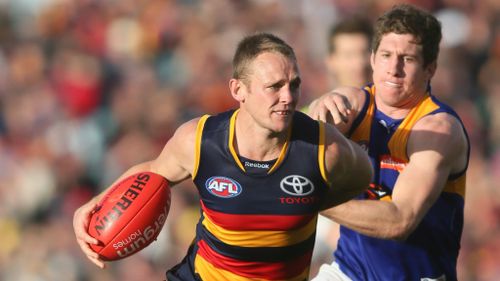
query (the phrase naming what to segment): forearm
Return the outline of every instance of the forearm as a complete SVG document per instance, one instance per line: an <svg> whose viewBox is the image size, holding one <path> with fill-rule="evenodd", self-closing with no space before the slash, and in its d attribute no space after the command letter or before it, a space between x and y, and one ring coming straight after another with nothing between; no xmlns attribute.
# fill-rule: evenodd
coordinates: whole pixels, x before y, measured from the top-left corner
<svg viewBox="0 0 500 281"><path fill-rule="evenodd" d="M321 212L321 214L344 226L368 236L386 239L405 239L408 234L412 231L411 219L404 215L398 206L392 202L386 201L358 200L351 200L347 202Z"/></svg>

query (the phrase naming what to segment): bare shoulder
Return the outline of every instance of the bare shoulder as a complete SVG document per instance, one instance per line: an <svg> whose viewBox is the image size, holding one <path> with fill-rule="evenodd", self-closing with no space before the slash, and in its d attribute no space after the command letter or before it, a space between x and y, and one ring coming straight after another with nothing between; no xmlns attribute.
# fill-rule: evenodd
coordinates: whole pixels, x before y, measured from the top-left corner
<svg viewBox="0 0 500 281"><path fill-rule="evenodd" d="M455 117L448 113L443 112L439 113L430 115L424 117L417 122L413 128L413 132L414 131L428 132L433 138L431 139L441 140L445 140L450 141L454 139L460 138L461 136L465 137L465 134L459 120Z"/></svg>
<svg viewBox="0 0 500 281"><path fill-rule="evenodd" d="M408 144L408 152L410 156L414 153L422 151L434 151L438 152L445 162L451 163L455 166L463 166L458 163L466 161L466 154L468 145L466 136L462 126L457 118L450 114L444 112L426 116L419 120L412 129Z"/></svg>
<svg viewBox="0 0 500 281"><path fill-rule="evenodd" d="M182 125L178 127L173 136L168 140L159 156L152 162L153 169L173 182L177 182L183 180L190 174L193 169L194 163L196 138L197 128L200 118L196 118L182 124Z"/></svg>
<svg viewBox="0 0 500 281"><path fill-rule="evenodd" d="M181 154L178 156L188 156L194 152L198 124L201 118L195 118L191 120L184 123L178 127L170 141L166 144L172 146L171 152ZM185 153L187 155L181 155Z"/></svg>
<svg viewBox="0 0 500 281"><path fill-rule="evenodd" d="M199 117L188 121L184 123L180 126L177 129L174 135L174 138L178 138L186 140L184 141L194 140L196 136L197 127L201 117Z"/></svg>

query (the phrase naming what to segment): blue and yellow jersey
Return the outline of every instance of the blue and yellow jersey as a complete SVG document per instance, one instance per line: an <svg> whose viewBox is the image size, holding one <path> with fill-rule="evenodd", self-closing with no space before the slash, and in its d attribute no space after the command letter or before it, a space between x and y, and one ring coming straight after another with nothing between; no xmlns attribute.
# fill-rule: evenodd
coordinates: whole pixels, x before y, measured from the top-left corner
<svg viewBox="0 0 500 281"><path fill-rule="evenodd" d="M229 280L233 281L254 280L306 280L308 276L315 236L316 221L321 199L328 189L324 166L324 124L313 120L299 112L295 113L292 124L292 129L278 159L271 162L253 162L238 156L234 147L235 121L238 111L230 111L214 116L204 116L199 122L197 136L195 168L193 172L193 180L199 191L201 204L201 216L197 226L196 237L186 257L182 262L167 273L168 280ZM253 173L249 171L253 166L268 166L264 173Z"/></svg>
<svg viewBox="0 0 500 281"><path fill-rule="evenodd" d="M369 237L341 226L341 234L335 257L343 272L355 280L421 280L421 278L433 278L446 277L446 280L456 280L456 264L460 246L460 241L463 225L463 219L465 184L465 169L459 173L450 176L443 191L417 228L405 241L386 240ZM374 100L375 90L374 86L366 86L364 90L366 97L365 105L355 121L349 137L367 150L375 172L370 187L360 198L370 200L391 200L391 194L399 174L409 162L406 148L410 132L415 123L426 115L445 112L454 116L461 122L456 113L449 107L432 96L429 91L426 97L403 119L395 120L378 111Z"/></svg>

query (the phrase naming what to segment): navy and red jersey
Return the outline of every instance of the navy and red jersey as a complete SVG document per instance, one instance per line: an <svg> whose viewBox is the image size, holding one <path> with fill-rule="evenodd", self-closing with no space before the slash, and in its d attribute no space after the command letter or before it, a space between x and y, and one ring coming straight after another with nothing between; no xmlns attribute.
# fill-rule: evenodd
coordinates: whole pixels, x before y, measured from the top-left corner
<svg viewBox="0 0 500 281"><path fill-rule="evenodd" d="M366 236L343 226L335 255L335 259L344 273L354 280L457 280L456 264L460 246L460 240L463 227L463 221L466 168L462 172L449 176L442 193L413 233L404 241L385 240ZM365 148L368 152L375 173L369 188L360 198L367 200L391 200L392 191L400 172L404 170L409 161L406 149L409 136L415 123L425 116L442 112L450 114L462 123L456 113L448 106L442 103L428 92L425 98L403 119L393 119L376 109L375 99L376 91L375 86L366 86L364 90L366 101L363 109L356 120L350 133L350 138ZM415 194L420 191L415 189Z"/></svg>
<svg viewBox="0 0 500 281"><path fill-rule="evenodd" d="M324 124L313 120L298 111L294 114L291 131L279 157L274 161L245 163L252 160L239 157L234 147L235 125L238 111L229 111L215 116L205 116L200 119L198 126L195 153L195 166L192 176L200 195L201 216L197 226L196 237L185 259L167 273L168 280L306 280L308 276L315 236L316 223L321 199L329 187L326 179L324 163ZM249 172L249 168L266 168L264 173Z"/></svg>

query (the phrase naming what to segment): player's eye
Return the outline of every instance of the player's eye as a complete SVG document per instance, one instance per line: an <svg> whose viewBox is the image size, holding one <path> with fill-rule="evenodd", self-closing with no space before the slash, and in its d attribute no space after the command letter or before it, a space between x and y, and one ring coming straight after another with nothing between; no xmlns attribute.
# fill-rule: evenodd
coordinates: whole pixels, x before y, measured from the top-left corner
<svg viewBox="0 0 500 281"><path fill-rule="evenodd" d="M268 87L269 90L274 91L272 92L278 91L283 87L283 83L281 82L277 82L279 83L275 83L269 86Z"/></svg>
<svg viewBox="0 0 500 281"><path fill-rule="evenodd" d="M300 78L296 77L298 78L295 78L295 79L291 81L290 86L290 90L293 91L297 91L300 87L301 82Z"/></svg>
<svg viewBox="0 0 500 281"><path fill-rule="evenodd" d="M410 56L405 56L404 59L405 62L414 62L415 61L414 57Z"/></svg>

